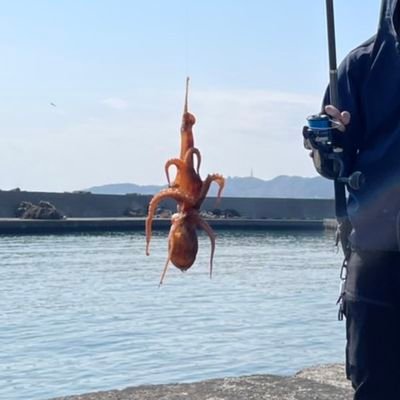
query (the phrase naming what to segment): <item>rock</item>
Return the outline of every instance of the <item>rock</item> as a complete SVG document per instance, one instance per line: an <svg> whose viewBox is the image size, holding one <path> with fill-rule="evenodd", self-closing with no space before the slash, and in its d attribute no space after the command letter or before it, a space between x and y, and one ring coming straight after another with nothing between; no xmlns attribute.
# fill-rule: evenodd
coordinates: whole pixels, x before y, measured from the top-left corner
<svg viewBox="0 0 400 400"><path fill-rule="evenodd" d="M66 217L56 209L54 205L46 201L40 201L38 205L33 204L29 202L24 201L20 203L20 204L16 212L16 217L24 219L62 219Z"/></svg>
<svg viewBox="0 0 400 400"><path fill-rule="evenodd" d="M224 212L224 217L227 218L234 218L241 217L240 213L237 210L233 209L225 209Z"/></svg>
<svg viewBox="0 0 400 400"><path fill-rule="evenodd" d="M269 375L259 375L231 378L216 379L193 383L139 386L120 390L107 391L67 397L59 397L52 400L352 400L352 391L349 384L345 380L343 366L333 365L327 365L304 370L294 376L288 377Z"/></svg>
<svg viewBox="0 0 400 400"><path fill-rule="evenodd" d="M158 207L155 214L155 217L160 218L171 218L173 213L170 209L162 207Z"/></svg>
<svg viewBox="0 0 400 400"><path fill-rule="evenodd" d="M147 215L146 210L142 208L138 208L132 209L133 208L129 208L124 211L123 215L129 217L146 217Z"/></svg>
<svg viewBox="0 0 400 400"><path fill-rule="evenodd" d="M341 364L332 364L328 366L320 366L308 368L301 371L294 376L300 378L313 380L313 381L330 385L346 389L351 389L351 383L345 377L345 367Z"/></svg>

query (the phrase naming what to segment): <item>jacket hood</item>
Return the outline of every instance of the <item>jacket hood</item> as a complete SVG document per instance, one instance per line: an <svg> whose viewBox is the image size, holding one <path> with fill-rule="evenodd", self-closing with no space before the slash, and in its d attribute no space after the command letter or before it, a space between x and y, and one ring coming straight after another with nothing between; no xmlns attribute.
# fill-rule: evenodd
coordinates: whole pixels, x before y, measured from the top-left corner
<svg viewBox="0 0 400 400"><path fill-rule="evenodd" d="M398 0L382 0L381 7L378 29L378 37L382 38L383 37L391 36L397 39L399 35L400 31L399 9L400 1Z"/></svg>

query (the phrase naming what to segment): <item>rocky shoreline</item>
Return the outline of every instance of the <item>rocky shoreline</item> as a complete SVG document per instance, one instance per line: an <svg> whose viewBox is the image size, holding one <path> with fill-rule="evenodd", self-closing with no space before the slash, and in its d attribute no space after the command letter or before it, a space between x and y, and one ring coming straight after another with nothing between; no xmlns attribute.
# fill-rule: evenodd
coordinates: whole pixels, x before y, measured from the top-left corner
<svg viewBox="0 0 400 400"><path fill-rule="evenodd" d="M215 379L200 382L180 384L148 385L128 388L121 390L106 391L65 397L59 397L51 400L352 400L352 390L350 384L345 378L343 365L337 364L331 364L302 370L293 376L257 375L232 378Z"/></svg>

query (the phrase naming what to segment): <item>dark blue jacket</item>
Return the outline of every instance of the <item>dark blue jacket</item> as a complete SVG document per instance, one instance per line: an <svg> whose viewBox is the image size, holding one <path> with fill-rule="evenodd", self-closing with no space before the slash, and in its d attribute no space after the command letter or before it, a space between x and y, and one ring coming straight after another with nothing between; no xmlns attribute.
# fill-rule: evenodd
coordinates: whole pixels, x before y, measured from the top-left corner
<svg viewBox="0 0 400 400"><path fill-rule="evenodd" d="M346 151L349 157L348 172L361 171L367 180L359 191L349 190L348 211L354 230L350 239L355 246L363 249L399 251L400 247L400 43L399 39L400 25L398 20L400 12L400 0L383 0L378 31L376 35L352 51L340 65L338 73L340 110L349 110L352 118L344 134L346 139ZM325 98L324 102L329 104L329 99Z"/></svg>

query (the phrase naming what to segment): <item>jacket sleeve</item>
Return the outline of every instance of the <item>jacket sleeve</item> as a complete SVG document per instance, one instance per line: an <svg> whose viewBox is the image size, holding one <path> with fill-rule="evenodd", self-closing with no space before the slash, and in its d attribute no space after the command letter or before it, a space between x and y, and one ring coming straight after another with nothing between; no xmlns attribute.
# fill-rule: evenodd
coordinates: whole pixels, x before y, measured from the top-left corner
<svg viewBox="0 0 400 400"><path fill-rule="evenodd" d="M350 53L343 61L340 65L338 71L338 83L339 111L349 111L351 118L350 122L346 127L346 131L342 133L343 135L344 160L345 164L345 173L349 174L353 171L353 167L356 156L362 140L363 126L364 117L363 116L363 110L361 98L362 86L362 79L365 61L362 57L356 57L356 54ZM322 104L322 111L324 114L324 106L330 104L329 87L328 85Z"/></svg>

